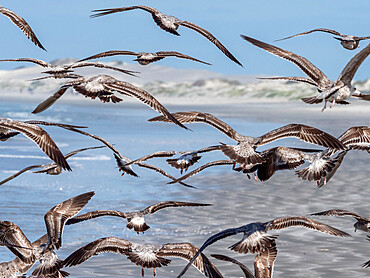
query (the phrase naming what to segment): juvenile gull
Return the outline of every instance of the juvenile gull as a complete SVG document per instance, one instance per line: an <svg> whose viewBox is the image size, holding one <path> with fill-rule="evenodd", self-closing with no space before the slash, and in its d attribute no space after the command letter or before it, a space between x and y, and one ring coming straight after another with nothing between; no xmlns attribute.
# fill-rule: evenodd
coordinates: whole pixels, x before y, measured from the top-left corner
<svg viewBox="0 0 370 278"><path fill-rule="evenodd" d="M202 153L209 152L213 151L220 150L220 146L219 145L215 146L211 146L203 148L198 150L184 151L160 151L150 154L138 159L132 161L123 165L124 166L128 166L132 164L136 164L153 158L160 157L171 157L178 153L182 155L177 158L171 159L167 159L166 162L173 167L181 170L181 175L184 170L186 171L191 166L195 164L202 157L197 154Z"/></svg>
<svg viewBox="0 0 370 278"><path fill-rule="evenodd" d="M227 49L223 44L208 31L193 23L187 21L183 21L173 16L167 15L162 13L156 9L146 6L141 5L133 6L118 8L94 10L92 11L97 13L90 16L92 17L98 17L114 13L132 10L136 9L140 9L145 11L151 13L153 19L158 26L162 29L170 33L179 36L181 35L176 31L180 25L191 29L199 33L210 41L230 59L234 62L241 66L243 66Z"/></svg>
<svg viewBox="0 0 370 278"><path fill-rule="evenodd" d="M32 165L25 168L21 170L7 178L1 181L0 180L0 185L2 185L11 180L15 178L25 172L36 168L43 168L43 169L33 172L34 173L44 173L50 175L58 175L62 172L62 168L58 165L55 163L49 163L51 164L46 164ZM65 155L64 158L67 159L71 157L72 156L84 151L92 149L96 149L106 147L104 146L100 146L96 147L91 147L79 149L71 152Z"/></svg>
<svg viewBox="0 0 370 278"><path fill-rule="evenodd" d="M3 8L0 4L0 13L9 18L26 36L37 46L46 51L44 47L40 42L33 31L30 26L25 20L25 19L20 16L11 10L4 7Z"/></svg>
<svg viewBox="0 0 370 278"><path fill-rule="evenodd" d="M259 137L253 137L240 134L224 122L211 114L210 113L194 112L183 112L171 113L180 123L191 123L202 122L210 125L223 133L232 139L238 142L237 146L224 144L220 147L222 152L231 159L242 165L257 164L261 164L265 160L254 150L259 146L267 144L279 139L291 137L295 137L305 142L323 146L327 148L336 150L345 149L345 146L337 139L331 135L316 128L301 124L290 124L271 131ZM169 122L169 120L163 116L159 116L148 120L149 122L158 121Z"/></svg>
<svg viewBox="0 0 370 278"><path fill-rule="evenodd" d="M68 65L54 65L39 59L31 58L19 58L15 59L4 59L0 60L1 63L6 61L13 62L30 62L41 66L49 69L41 73L49 74L52 76L42 77L33 80L38 80L50 78L56 78L54 79L65 78L73 78L75 79L81 77L80 75L72 74L74 68L89 67L94 67L110 69L116 71L118 71L135 77L134 73L138 73L139 72L131 71L111 66L96 62L78 62Z"/></svg>
<svg viewBox="0 0 370 278"><path fill-rule="evenodd" d="M42 151L60 167L65 170L72 171L66 160L64 156L59 149L55 143L46 131L36 124L51 126L56 126L68 129L69 127L74 128L84 128L80 126L75 126L63 124L53 123L38 121L25 121L25 122L13 120L8 118L4 118L0 117L0 137L1 141L5 141L14 136L21 133L37 144Z"/></svg>
<svg viewBox="0 0 370 278"><path fill-rule="evenodd" d="M98 210L86 213L72 218L67 221L66 225L70 225L95 218L105 216L113 216L127 219L128 222L127 227L129 229L134 229L137 233L141 232L143 233L151 227L146 224L144 216L148 214L152 214L162 209L170 207L189 207L210 206L210 204L194 203L189 202L169 201L163 201L147 207L143 210L130 212L124 212L112 210Z"/></svg>
<svg viewBox="0 0 370 278"><path fill-rule="evenodd" d="M363 217L353 212L347 210L339 209L331 209L333 210L329 210L311 214L311 215L315 215L334 216L350 216L354 217L357 221L354 225L356 233L357 229L366 232L370 232L370 218Z"/></svg>
<svg viewBox="0 0 370 278"><path fill-rule="evenodd" d="M341 45L345 48L349 50L353 50L359 47L359 43L361 40L370 39L370 36L360 37L355 36L351 35L345 35L338 32L334 30L325 28L319 28L304 32L294 35L280 39L276 40L277 41L285 40L291 38L298 36L309 34L313 32L317 32L318 31L330 33L340 37L333 37L336 39L340 41Z"/></svg>
<svg viewBox="0 0 370 278"><path fill-rule="evenodd" d="M101 142L109 148L113 152L119 171L122 171L122 176L126 173L133 176L138 177L138 176L133 170L131 165L125 165L132 162L132 160L127 157L122 155L112 144L105 139L99 136L91 134L87 132L80 130L76 128L68 128L68 129L77 133L79 133L92 138ZM134 164L138 165L137 166L148 169L153 170L173 180L177 179L175 178L163 170L155 166L145 163L139 162ZM185 185L183 186L194 188L193 186L183 183L180 182L180 184Z"/></svg>
<svg viewBox="0 0 370 278"><path fill-rule="evenodd" d="M161 60L167 57L175 57L183 59L186 59L198 62L209 65L212 65L208 63L184 54L174 51L161 51L153 53L147 52L137 52L121 50L111 50L113 51L108 51L99 53L80 60L79 62L100 58L113 56L120 55L131 55L136 56L138 57L132 61L136 61L140 64L143 65L147 65L154 62Z"/></svg>
<svg viewBox="0 0 370 278"><path fill-rule="evenodd" d="M308 160L312 160L313 155L309 153L316 153L321 151L319 150L309 149L295 148L290 148L281 146L263 150L260 155L265 161L260 164L254 165L251 167L240 167L233 169L247 174L252 173L256 171L255 180L265 181L271 178L276 171L288 169L290 170L298 167L303 164Z"/></svg>
<svg viewBox="0 0 370 278"><path fill-rule="evenodd" d="M45 110L55 103L70 87L87 98L93 99L98 98L103 102L110 102L117 103L123 100L113 94L116 92L123 95L124 95L136 98L156 111L164 115L168 119L174 123L186 129L188 129L175 119L166 108L155 98L151 94L144 90L124 81L120 81L108 75L99 75L91 77L80 77L66 83L55 93L37 106L33 113L37 114Z"/></svg>
<svg viewBox="0 0 370 278"><path fill-rule="evenodd" d="M319 93L318 95L310 97L301 98L302 101L309 104L315 104L323 102L324 100L325 104L322 111L325 111L327 102L331 102L330 107L334 106L334 103L345 104L350 104L345 100L352 96L360 99L370 101L370 95L359 92L351 83L354 76L360 66L370 53L370 43L352 58L347 64L336 81L334 82L329 79L324 73L305 58L296 54L269 44L263 42L241 34L242 38L258 47L263 49L278 57L288 60L298 66L309 78L301 77L284 77L260 78L262 79L289 80L307 83L316 87Z"/></svg>
<svg viewBox="0 0 370 278"><path fill-rule="evenodd" d="M13 223L8 221L0 221L0 242L14 244L25 247L28 249L13 247L8 247L18 258L28 265L33 263L38 259L40 263L33 272L32 275L38 277L50 275L58 272L63 265L63 261L59 260L54 250L58 250L62 245L62 234L65 222L77 214L87 203L94 194L94 192L88 192L69 199L59 204L52 208L45 214L44 218L47 231L47 242L44 244L33 246L19 227Z"/></svg>
<svg viewBox="0 0 370 278"><path fill-rule="evenodd" d="M137 265L142 267L142 275L144 278L144 268L154 268L153 274L156 278L156 269L168 265L171 261L165 257L177 257L189 261L199 249L189 243L168 243L163 245L143 244L135 243L124 239L113 237L109 237L96 240L77 250L66 258L64 261L64 266L69 267L80 264L94 256L103 253L119 253L126 256L129 260ZM202 255L195 260L193 260L192 265L201 273L208 277L222 277L222 276L217 269L209 260L205 255L201 254Z"/></svg>
<svg viewBox="0 0 370 278"><path fill-rule="evenodd" d="M182 277L196 258L197 258L206 247L222 239L239 233L243 233L243 239L230 247L230 248L236 252L245 254L249 252L252 254L256 253L261 255L267 249L274 245L274 240L278 237L268 235L267 232L271 230L278 230L294 226L301 226L331 235L345 237L350 237L350 235L340 230L315 220L301 216L295 216L291 217L280 217L264 223L260 222L252 223L236 228L227 229L216 234L207 239L205 243L201 247L188 264L177 277Z"/></svg>

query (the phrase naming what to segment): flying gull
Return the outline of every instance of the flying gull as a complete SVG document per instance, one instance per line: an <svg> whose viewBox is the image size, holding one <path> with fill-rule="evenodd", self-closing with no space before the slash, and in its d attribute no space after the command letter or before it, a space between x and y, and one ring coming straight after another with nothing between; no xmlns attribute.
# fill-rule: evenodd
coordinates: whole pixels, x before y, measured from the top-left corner
<svg viewBox="0 0 370 278"><path fill-rule="evenodd" d="M370 44L354 56L347 64L336 81L334 82L329 79L324 73L305 58L296 54L269 44L263 42L241 34L242 38L258 47L259 47L279 57L287 60L297 65L309 78L301 77L275 77L259 78L261 79L284 80L289 80L307 83L316 87L319 93L318 95L310 97L301 98L302 101L309 104L315 104L323 102L324 100L325 104L322 111L325 111L327 102L331 102L330 107L334 106L334 103L345 104L350 104L345 100L352 96L360 99L370 101L370 95L359 92L351 83L354 76L360 66L370 53Z"/></svg>
<svg viewBox="0 0 370 278"><path fill-rule="evenodd" d="M330 33L340 37L333 37L336 39L340 41L341 45L345 48L349 50L353 50L359 47L359 43L361 40L370 39L370 36L363 37L359 37L351 35L345 35L331 29L322 28L319 28L304 32L281 39L275 40L278 41L284 40L298 36L309 34L313 32L317 32L317 31Z"/></svg>
<svg viewBox="0 0 370 278"><path fill-rule="evenodd" d="M234 62L241 66L243 66L228 50L223 44L208 31L204 29L193 23L187 21L183 21L173 16L167 15L162 13L156 9L146 6L141 5L133 6L118 8L94 10L92 11L97 13L90 16L94 18L114 13L132 10L136 9L140 9L145 11L151 13L152 16L156 24L162 29L170 33L179 36L181 35L176 31L180 25L191 29L199 33L210 41L219 49L230 59Z"/></svg>
<svg viewBox="0 0 370 278"><path fill-rule="evenodd" d="M267 234L268 231L273 230L278 230L295 226L300 226L311 229L331 235L345 237L350 237L350 235L340 230L315 220L301 216L295 216L291 217L280 217L264 223L260 222L252 223L236 228L227 229L216 234L207 239L187 265L177 277L182 277L191 265L203 251L205 248L219 240L239 233L243 233L243 239L230 247L233 251L245 254L249 252L252 254L256 253L261 255L267 249L274 245L274 241L277 237L276 235L272 236Z"/></svg>
<svg viewBox="0 0 370 278"><path fill-rule="evenodd" d="M146 223L144 216L148 214L152 214L162 209L172 207L189 207L210 206L210 204L194 203L189 202L169 201L163 201L147 207L143 210L130 212L124 212L112 210L98 210L79 215L72 218L67 221L66 225L70 225L95 218L105 216L113 216L123 218L128 220L127 229L132 229L139 234L139 231L143 233L150 228Z"/></svg>
<svg viewBox="0 0 370 278"><path fill-rule="evenodd" d="M103 253L119 253L126 256L129 260L137 265L142 267L142 276L144 276L144 268L154 268L153 274L156 278L156 269L168 265L171 261L165 257L177 257L188 261L197 253L198 249L193 245L189 243L168 243L163 245L143 244L135 243L124 239L113 237L109 237L96 240L82 247L67 257L64 261L64 266L69 267L80 264L94 256ZM217 269L209 260L205 255L201 254L202 255L191 263L196 267L198 271L208 277L222 277L222 276Z"/></svg>
<svg viewBox="0 0 370 278"><path fill-rule="evenodd" d="M172 114L180 123L191 123L202 122L210 125L237 142L237 145L230 145L222 144L220 148L223 153L231 159L242 165L257 164L261 164L265 160L254 150L259 146L267 144L279 139L290 137L295 137L305 142L319 145L336 150L345 149L345 146L337 139L331 135L316 128L301 124L290 124L271 131L259 137L253 137L240 134L224 122L211 114L199 112L178 112ZM158 121L169 122L169 120L163 116L159 116L148 120L149 122Z"/></svg>
<svg viewBox="0 0 370 278"><path fill-rule="evenodd" d="M138 57L132 61L136 61L140 64L143 65L147 65L154 62L161 60L167 57L175 57L183 59L186 59L198 62L209 65L212 65L208 63L178 52L172 51L162 51L153 53L147 52L138 52L119 50L111 50L113 51L108 51L99 53L88 57L81 60L79 60L79 62L100 58L113 56L120 55L132 55Z"/></svg>
<svg viewBox="0 0 370 278"><path fill-rule="evenodd" d="M174 118L168 110L155 98L151 94L144 90L124 81L120 81L108 75L99 75L91 77L81 77L70 81L66 83L55 93L37 106L33 113L37 114L45 110L55 103L70 87L87 98L93 99L98 98L103 102L110 102L117 103L123 100L113 94L116 92L123 95L124 95L136 98L156 111L162 114L172 122L186 129L187 128Z"/></svg>

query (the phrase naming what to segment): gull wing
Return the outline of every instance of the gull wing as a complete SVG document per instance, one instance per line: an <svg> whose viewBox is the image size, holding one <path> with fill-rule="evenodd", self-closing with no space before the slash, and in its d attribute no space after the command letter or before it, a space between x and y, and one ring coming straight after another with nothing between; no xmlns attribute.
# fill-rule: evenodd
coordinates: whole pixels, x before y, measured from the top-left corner
<svg viewBox="0 0 370 278"><path fill-rule="evenodd" d="M91 66L94 67L110 69L116 71L117 71L133 76L138 77L133 73L139 73L139 72L127 70L111 66L96 62L78 62L76 63L66 67L67 69L74 68L87 67Z"/></svg>
<svg viewBox="0 0 370 278"><path fill-rule="evenodd" d="M97 210L90 212L76 216L67 220L65 224L66 225L76 224L77 223L92 219L99 217L106 216L112 216L116 217L127 218L127 215L124 213L120 211L110 210Z"/></svg>
<svg viewBox="0 0 370 278"><path fill-rule="evenodd" d="M180 25L191 29L199 33L210 41L219 49L231 60L241 66L243 65L231 54L231 53L221 42L208 31L201 27L193 23L186 21L182 21L181 20Z"/></svg>
<svg viewBox="0 0 370 278"><path fill-rule="evenodd" d="M153 158L160 157L171 157L176 154L176 151L158 151L140 158L132 161L124 165L125 166L132 165L130 164L135 164L137 163L146 161Z"/></svg>
<svg viewBox="0 0 370 278"><path fill-rule="evenodd" d="M93 192L94 191L82 194L67 200L59 204L52 208L45 214L44 218L49 238L48 245L54 247L52 248L59 249L62 245L62 234L64 227L65 223L68 219L73 217L85 206L95 193Z"/></svg>
<svg viewBox="0 0 370 278"><path fill-rule="evenodd" d="M199 249L190 243L169 243L163 245L159 250L156 255L166 257L176 257L181 258L187 261L190 261ZM209 260L203 253L192 263L195 268L200 272L208 277L222 277L221 273L218 270Z"/></svg>
<svg viewBox="0 0 370 278"><path fill-rule="evenodd" d="M119 253L123 255L130 251L132 244L130 241L114 237L109 237L105 238L101 238L90 243L85 246L80 248L67 257L64 261L64 266L69 267L77 265L82 263L89 259L93 256L103 253Z"/></svg>
<svg viewBox="0 0 370 278"><path fill-rule="evenodd" d="M121 81L118 81L114 83L104 84L105 87L113 91L116 91L122 94L137 98L137 99L153 109L158 112L164 115L168 119L177 125L185 129L188 129L173 116L158 100L145 90L136 87L129 83Z"/></svg>
<svg viewBox="0 0 370 278"><path fill-rule="evenodd" d="M150 169L155 171L173 180L176 180L176 178L175 178L163 170L155 166L141 162L136 164L140 167L141 167ZM178 182L182 185L187 186L185 187L195 188L195 187L182 182Z"/></svg>
<svg viewBox="0 0 370 278"><path fill-rule="evenodd" d="M318 86L317 83L312 80L313 79L302 77L261 77L257 79L268 80L280 80L295 81L300 82L307 83L316 87Z"/></svg>
<svg viewBox="0 0 370 278"><path fill-rule="evenodd" d="M333 210L329 210L316 213L311 214L311 215L315 215L332 216L351 216L358 220L368 220L368 219L361 216L356 213L347 210L339 209L331 209Z"/></svg>
<svg viewBox="0 0 370 278"><path fill-rule="evenodd" d="M250 269L243 264L237 260L228 256L219 254L211 254L211 256L219 260L231 262L239 266L240 268L243 272L246 278L255 278L254 274L252 273Z"/></svg>
<svg viewBox="0 0 370 278"><path fill-rule="evenodd" d="M318 29L309 30L311 31L304 32L294 35L280 39L274 41L279 41L284 40L298 36L309 34L313 32L319 31L324 32L330 33L339 36L343 37L346 36L334 30L323 28L316 28Z"/></svg>
<svg viewBox="0 0 370 278"><path fill-rule="evenodd" d="M170 182L168 183L171 184L177 183L189 178L205 169L213 166L226 165L232 165L234 164L234 160L219 160L217 161L213 161L201 166L185 175L181 177Z"/></svg>
<svg viewBox="0 0 370 278"><path fill-rule="evenodd" d="M11 62L30 62L39 65L43 67L52 67L52 65L42 60L37 59L33 58L19 58L15 59L6 59L0 60L0 62L8 61Z"/></svg>
<svg viewBox="0 0 370 278"><path fill-rule="evenodd" d="M205 206L209 206L212 204L195 203L189 202L171 201L163 201L147 207L144 211L146 213L150 213L152 214L158 211L159 210L170 207L186 207Z"/></svg>
<svg viewBox="0 0 370 278"><path fill-rule="evenodd" d="M161 52L156 52L157 55L161 57L175 57L179 58L186 59L198 62L209 65L211 65L211 64L197 59L187 55L183 54L179 52L173 51L159 51Z"/></svg>
<svg viewBox="0 0 370 278"><path fill-rule="evenodd" d="M263 42L244 35L241 35L242 38L251 43L269 52L274 55L289 61L293 63L299 67L304 73L316 83L319 89L323 90L327 88L332 86L333 83L324 73L305 58L294 53L288 51L269 44Z"/></svg>
<svg viewBox="0 0 370 278"><path fill-rule="evenodd" d="M10 121L0 123L0 127L2 127L20 132L33 141L39 146L42 151L58 165L62 167L62 168L66 170L71 171L71 169L63 155L55 143L46 131L39 127L39 126L22 122L10 120Z"/></svg>
<svg viewBox="0 0 370 278"><path fill-rule="evenodd" d="M80 60L78 62L100 58L113 56L120 55L131 55L135 56L139 55L139 53L130 51L116 50L111 50L113 51L108 51L99 53L88 57Z"/></svg>
<svg viewBox="0 0 370 278"><path fill-rule="evenodd" d="M358 69L364 60L369 56L370 52L370 44L369 44L358 53L350 60L342 71L338 78L336 82L337 83L341 81L346 85L350 85L353 78Z"/></svg>
<svg viewBox="0 0 370 278"><path fill-rule="evenodd" d="M69 88L67 87L63 87L58 90L58 91L48 98L39 104L32 112L33 114L37 114L44 111L54 104L66 91Z"/></svg>
<svg viewBox="0 0 370 278"><path fill-rule="evenodd" d="M173 117L175 117L179 122L184 123L197 123L202 122L207 124L215 128L229 137L237 141L240 136L237 132L226 123L221 120L213 115L208 113L199 112L193 111L183 112L172 113ZM170 121L163 116L158 116L147 120L150 122L157 121L168 122Z"/></svg>
<svg viewBox="0 0 370 278"><path fill-rule="evenodd" d="M27 264L31 263L35 261L35 257L33 253L33 247L31 243L19 227L15 224L11 222L7 221L0 221L0 245L3 244L8 247L8 249L25 263Z"/></svg>
<svg viewBox="0 0 370 278"><path fill-rule="evenodd" d="M135 5L137 6L133 6L118 8L104 9L94 10L91 12L96 12L96 14L91 15L92 18L98 17L114 13L132 10L136 9L140 9L148 12L152 14L158 13L159 11L153 8L147 6L139 5Z"/></svg>
<svg viewBox="0 0 370 278"><path fill-rule="evenodd" d="M5 179L0 182L0 185L2 185L11 180L15 178L25 172L33 169L36 168L44 167L44 165L31 165L33 166L29 166L21 170Z"/></svg>
<svg viewBox="0 0 370 278"><path fill-rule="evenodd" d="M294 216L292 217L280 217L268 222L266 226L266 231L271 230L281 229L288 228L294 226L303 226L303 227L319 231L330 235L344 237L348 237L352 236L347 233L318 221L311 219L307 217L299 216Z"/></svg>
<svg viewBox="0 0 370 278"><path fill-rule="evenodd" d="M0 13L9 18L26 36L37 46L46 51L44 47L40 42L28 23L27 24L26 20L11 10L3 7L0 7Z"/></svg>
<svg viewBox="0 0 370 278"><path fill-rule="evenodd" d="M346 131L338 138L347 148L352 149L366 150L367 149L369 153L370 151L370 126L359 126L355 127L350 128Z"/></svg>
<svg viewBox="0 0 370 278"><path fill-rule="evenodd" d="M324 146L324 147L337 150L342 149L342 150L346 148L338 139L327 133L316 128L310 126L299 124L288 124L288 125L281 127L271 131L260 137L260 141L256 144L259 146L272 142L279 139L290 137L294 137L298 138L303 141L314 144Z"/></svg>

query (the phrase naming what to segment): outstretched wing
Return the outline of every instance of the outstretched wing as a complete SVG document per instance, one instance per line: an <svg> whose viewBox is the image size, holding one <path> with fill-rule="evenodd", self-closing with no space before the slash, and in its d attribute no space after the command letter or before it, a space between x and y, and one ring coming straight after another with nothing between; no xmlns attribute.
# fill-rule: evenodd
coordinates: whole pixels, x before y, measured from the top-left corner
<svg viewBox="0 0 370 278"><path fill-rule="evenodd" d="M31 165L33 166L29 166L21 170L5 179L0 182L0 185L2 185L11 180L15 178L25 172L31 170L35 168L39 168L45 166L43 165Z"/></svg>
<svg viewBox="0 0 370 278"><path fill-rule="evenodd" d="M40 65L40 66L45 67L50 67L52 66L48 63L42 60L37 59L33 58L19 58L15 59L6 59L0 60L0 62L8 61L11 62L29 62Z"/></svg>
<svg viewBox="0 0 370 278"><path fill-rule="evenodd" d="M150 13L153 14L158 12L159 11L155 9L147 6L139 5L135 5L137 6L133 6L118 8L104 9L94 10L91 12L95 12L97 13L90 16L90 17L94 18L119 12L127 11L137 9L141 9Z"/></svg>
<svg viewBox="0 0 370 278"><path fill-rule="evenodd" d="M121 81L118 81L114 83L107 83L103 85L112 91L116 91L122 94L137 98L137 99L163 115L172 122L181 127L185 129L188 129L171 114L156 98L146 91L135 86L129 83Z"/></svg>
<svg viewBox="0 0 370 278"><path fill-rule="evenodd" d="M370 126L358 126L356 127L352 127L350 128L341 135L338 139L339 140L349 149L368 150L369 153L370 151Z"/></svg>
<svg viewBox="0 0 370 278"><path fill-rule="evenodd" d="M365 220L367 219L353 212L347 210L339 209L331 209L333 210L329 210L316 213L311 214L311 215L315 215L332 216L351 216L358 220Z"/></svg>
<svg viewBox="0 0 370 278"><path fill-rule="evenodd" d="M283 49L277 47L249 37L241 35L242 38L251 43L269 52L274 55L287 60L295 64L309 77L317 84L319 89L323 90L329 87L333 84L331 80L319 69L310 62L305 58L296 54Z"/></svg>
<svg viewBox="0 0 370 278"><path fill-rule="evenodd" d="M310 126L299 124L288 124L288 125L281 127L271 131L260 137L261 141L256 145L263 145L274 141L280 139L290 137L294 137L298 138L303 141L314 144L324 146L324 147L337 150L342 149L342 150L346 148L340 141L331 135L316 128Z"/></svg>
<svg viewBox="0 0 370 278"><path fill-rule="evenodd" d="M297 226L303 226L303 227L319 231L328 234L336 236L346 237L350 237L351 236L347 233L335 228L318 221L311 219L307 217L299 216L295 216L291 217L280 217L268 222L266 226L266 231L271 230L278 229L278 230L290 227Z"/></svg>
<svg viewBox="0 0 370 278"><path fill-rule="evenodd" d="M163 245L157 253L156 256L169 257L176 257L181 258L189 262L197 252L198 248L193 245L189 243L169 243ZM217 269L208 259L203 253L192 263L194 267L196 267L201 274L206 274L208 271L208 275L211 274L211 275L206 277L222 277L222 276Z"/></svg>
<svg viewBox="0 0 370 278"><path fill-rule="evenodd" d="M58 91L48 98L39 104L32 112L33 114L37 114L44 111L54 104L63 94L67 91L68 87L63 87L58 90Z"/></svg>
<svg viewBox="0 0 370 278"><path fill-rule="evenodd" d="M139 72L127 70L111 66L96 62L78 62L76 63L71 65L67 67L68 69L71 68L90 67L88 66L94 67L110 69L116 71L117 71L133 76L138 77L133 73L139 73Z"/></svg>
<svg viewBox="0 0 370 278"><path fill-rule="evenodd" d="M280 80L295 81L300 82L307 83L316 87L317 87L317 83L312 80L313 79L302 77L261 77L257 79L268 80Z"/></svg>
<svg viewBox="0 0 370 278"><path fill-rule="evenodd" d="M176 154L176 151L158 151L140 158L132 161L124 165L125 166L132 165L130 164L135 164L137 163L146 161L153 158L160 157L171 157Z"/></svg>
<svg viewBox="0 0 370 278"><path fill-rule="evenodd" d="M335 35L343 37L344 35L334 30L323 28L316 28L318 29L309 30L311 31L304 32L294 35L280 39L274 41L279 41L284 40L298 36L309 34L313 32L319 31L324 32L330 33Z"/></svg>
<svg viewBox="0 0 370 278"><path fill-rule="evenodd" d="M156 52L157 55L161 57L175 57L179 58L186 59L198 62L209 65L211 65L211 64L197 59L179 52L171 51L159 51L161 52Z"/></svg>
<svg viewBox="0 0 370 278"><path fill-rule="evenodd" d="M243 231L238 228L229 228L231 229L227 229L216 234L207 239L205 243L201 246L185 267L177 277L178 278L182 277L185 273L190 267L201 253L205 248L214 243L217 241L230 236L235 235Z"/></svg>
<svg viewBox="0 0 370 278"><path fill-rule="evenodd" d="M243 65L231 54L231 53L221 42L208 31L193 23L186 21L181 21L179 25L189 28L199 33L210 41L219 49L231 60L241 66Z"/></svg>
<svg viewBox="0 0 370 278"><path fill-rule="evenodd" d="M132 55L136 56L140 54L139 53L130 51L114 50L110 51L108 51L99 53L88 57L80 60L78 62L100 58L113 56L120 55Z"/></svg>
<svg viewBox="0 0 370 278"><path fill-rule="evenodd" d="M367 45L367 46L358 53L350 60L342 71L337 80L337 82L343 81L342 82L347 85L350 85L353 78L358 69L364 60L369 56L370 52L370 44Z"/></svg>
<svg viewBox="0 0 370 278"><path fill-rule="evenodd" d="M210 206L211 204L196 203L188 202L170 201L163 201L147 207L144 211L144 212L153 214L159 210L169 207L186 207L205 206Z"/></svg>
<svg viewBox="0 0 370 278"><path fill-rule="evenodd" d="M120 211L110 210L96 210L91 212L90 212L76 216L67 220L65 224L66 225L76 224L77 223L92 219L99 217L106 216L111 216L123 218L127 218L126 214Z"/></svg>
<svg viewBox="0 0 370 278"><path fill-rule="evenodd" d="M32 41L35 45L46 51L44 47L40 42L31 28L25 19L24 19L20 16L14 12L6 8L2 7L0 7L0 13L6 16Z"/></svg>
<svg viewBox="0 0 370 278"><path fill-rule="evenodd" d="M59 249L62 245L62 234L65 223L68 219L73 217L85 206L95 193L93 192L94 191L82 194L67 200L59 204L52 208L45 214L44 218L46 226L49 239L48 245L54 247L52 248Z"/></svg>
<svg viewBox="0 0 370 278"><path fill-rule="evenodd" d="M94 241L90 243L85 246L80 248L67 257L64 261L64 266L69 267L74 266L80 264L84 262L93 256L103 253L117 253L126 254L130 249L132 244L130 241L114 237L108 237L106 238L102 238Z"/></svg>
<svg viewBox="0 0 370 278"><path fill-rule="evenodd" d="M10 121L0 123L0 127L3 127L8 129L17 131L23 133L27 137L36 143L44 153L58 165L66 170L71 171L71 169L63 155L55 143L46 131L36 125L17 121L10 120Z"/></svg>
<svg viewBox="0 0 370 278"><path fill-rule="evenodd" d="M231 262L238 265L243 272L246 278L255 278L255 277L249 268L247 267L243 264L237 260L228 256L219 254L211 254L211 256L219 260Z"/></svg>
<svg viewBox="0 0 370 278"><path fill-rule="evenodd" d="M177 183L189 178L205 169L213 166L226 165L232 165L234 164L234 160L219 160L217 161L213 161L201 166L185 175L181 177L170 182L168 183L171 184Z"/></svg>
<svg viewBox="0 0 370 278"><path fill-rule="evenodd" d="M183 112L172 113L173 117L175 117L179 122L184 123L197 123L202 122L207 124L215 128L223 133L232 139L237 140L240 135L232 128L229 125L213 115L212 114L193 111ZM170 121L163 116L158 116L148 120L149 122L158 121L168 122Z"/></svg>
<svg viewBox="0 0 370 278"><path fill-rule="evenodd" d="M140 167L141 167L153 170L163 175L164 176L169 178L173 180L177 180L174 177L163 170L155 166L148 164L140 162L140 163L136 164ZM181 185L192 188L196 188L195 187L182 182L179 182Z"/></svg>
<svg viewBox="0 0 370 278"><path fill-rule="evenodd" d="M35 257L33 253L33 247L31 243L19 227L15 224L11 222L7 221L0 221L0 245L2 244L8 247L9 250L18 257L25 263L29 264L35 261Z"/></svg>

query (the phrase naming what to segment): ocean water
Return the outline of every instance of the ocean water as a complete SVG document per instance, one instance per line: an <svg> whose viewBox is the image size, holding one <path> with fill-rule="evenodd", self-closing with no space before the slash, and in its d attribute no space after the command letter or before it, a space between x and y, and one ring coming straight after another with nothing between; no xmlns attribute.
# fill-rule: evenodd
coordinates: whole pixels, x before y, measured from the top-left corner
<svg viewBox="0 0 370 278"><path fill-rule="evenodd" d="M140 235L126 228L127 220L111 217L101 218L66 227L63 234L63 247L57 251L59 258L64 259L75 250L100 237L116 236L136 242L160 244L178 242L190 242L199 247L209 236L227 228L235 227L258 221L264 222L280 216L302 215L334 208L347 209L369 217L369 153L353 151L346 156L338 172L328 184L319 190L314 183L298 180L293 171L280 171L263 184L231 170L231 166L222 166L210 168L185 181L198 189L190 189L177 184L168 185L168 179L150 170L133 166L140 177L123 176L119 173L110 150L104 148L84 152L71 158L69 162L74 171L55 176L28 172L0 187L0 219L11 221L20 226L28 238L33 241L46 232L43 216L53 206L76 195L94 190L96 194L80 213L98 209L111 209L125 211L139 210L157 202L166 200L187 201L208 203L214 206L198 208L167 208L145 218L151 229ZM40 115L29 114L38 103L4 101L0 102L0 116L20 120L36 119L88 126L87 131L107 139L124 155L134 159L155 151L166 150L190 150L220 143L234 143L228 138L208 125L197 124L189 125L192 131L186 131L172 124L146 122L150 117L158 116L156 112L140 104L125 103L113 105L88 100L78 103L61 101ZM353 238L339 238L298 227L282 230L272 234L280 234L277 241L278 255L275 265L274 277L368 277L370 272L359 265L370 259L369 244L363 231L354 232L352 217L316 217L321 221L350 233ZM171 111L203 111L215 114L243 134L258 136L283 125L294 122L312 125L338 136L350 127L357 125L369 125L370 111L356 103L348 107L336 107L321 114L319 106L310 107L301 103L267 104L166 106ZM4 179L16 171L33 164L50 163L47 158L34 143L23 136L17 136L6 142L0 142L0 178ZM141 277L141 269L119 254L101 254L78 266L64 269L74 277ZM44 127L65 154L76 149L101 144L90 138L55 127ZM235 257L252 269L254 256L237 254L227 248L243 236L237 235L217 242L205 250L206 255L217 253ZM157 269L157 277L175 277L187 263L174 257L169 266ZM225 277L243 277L237 266L210 258ZM175 177L180 177L179 171L169 166L164 159L155 159L147 162L162 168ZM196 167L213 160L226 159L220 152L205 153ZM266 147L281 145L306 147L311 145L303 143L296 139L276 141ZM0 261L10 261L15 256L3 246L0 250ZM185 277L202 277L195 268L191 268ZM145 276L152 277L152 269L145 269Z"/></svg>

